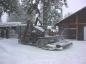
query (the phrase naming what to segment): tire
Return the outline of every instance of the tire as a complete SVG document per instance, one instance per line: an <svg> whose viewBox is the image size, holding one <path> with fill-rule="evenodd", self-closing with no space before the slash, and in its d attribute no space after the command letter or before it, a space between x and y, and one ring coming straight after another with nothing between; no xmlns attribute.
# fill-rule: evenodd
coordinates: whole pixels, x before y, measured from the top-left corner
<svg viewBox="0 0 86 64"><path fill-rule="evenodd" d="M37 47L41 48L44 47L45 47L45 45L49 42L47 40L43 39L38 39L36 43Z"/></svg>

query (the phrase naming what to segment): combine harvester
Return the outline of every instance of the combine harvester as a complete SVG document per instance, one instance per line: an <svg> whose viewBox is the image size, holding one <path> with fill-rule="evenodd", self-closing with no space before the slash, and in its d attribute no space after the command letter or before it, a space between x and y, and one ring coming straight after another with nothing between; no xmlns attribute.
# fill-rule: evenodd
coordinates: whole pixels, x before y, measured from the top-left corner
<svg viewBox="0 0 86 64"><path fill-rule="evenodd" d="M62 50L68 47L73 43L65 39L60 35L50 35L48 31L47 33L48 30L45 31L43 28L43 27L38 26L34 26L29 22L28 21L27 26L23 27L21 27L21 31L19 37L19 41L20 43L34 46L47 50ZM54 31L53 34L55 34Z"/></svg>

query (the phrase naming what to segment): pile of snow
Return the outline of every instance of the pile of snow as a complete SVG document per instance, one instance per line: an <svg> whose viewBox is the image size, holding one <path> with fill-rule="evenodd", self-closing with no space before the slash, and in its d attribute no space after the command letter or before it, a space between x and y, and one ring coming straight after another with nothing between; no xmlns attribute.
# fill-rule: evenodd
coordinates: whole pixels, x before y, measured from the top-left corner
<svg viewBox="0 0 86 64"><path fill-rule="evenodd" d="M35 28L43 32L44 32L44 29L43 28L38 26L34 26Z"/></svg>
<svg viewBox="0 0 86 64"><path fill-rule="evenodd" d="M86 41L71 41L73 42L73 46L69 48L62 51L51 51L45 50L32 46L19 44L18 41L18 39L0 39L0 64L86 64L86 50L85 52L86 48Z"/></svg>
<svg viewBox="0 0 86 64"><path fill-rule="evenodd" d="M49 29L53 32L58 32L58 26L56 26L56 29L53 29L53 26L47 26L47 29Z"/></svg>
<svg viewBox="0 0 86 64"><path fill-rule="evenodd" d="M52 26L47 26L47 29L52 29Z"/></svg>

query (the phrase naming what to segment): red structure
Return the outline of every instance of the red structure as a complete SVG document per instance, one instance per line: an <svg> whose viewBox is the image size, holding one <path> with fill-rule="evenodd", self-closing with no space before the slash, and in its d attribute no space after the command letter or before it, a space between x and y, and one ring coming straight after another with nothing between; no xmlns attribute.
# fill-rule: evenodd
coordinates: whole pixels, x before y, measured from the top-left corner
<svg viewBox="0 0 86 64"><path fill-rule="evenodd" d="M66 38L71 39L82 40L86 40L86 7L83 8L70 16L57 23L56 26L59 26L59 33L62 34L63 37Z"/></svg>

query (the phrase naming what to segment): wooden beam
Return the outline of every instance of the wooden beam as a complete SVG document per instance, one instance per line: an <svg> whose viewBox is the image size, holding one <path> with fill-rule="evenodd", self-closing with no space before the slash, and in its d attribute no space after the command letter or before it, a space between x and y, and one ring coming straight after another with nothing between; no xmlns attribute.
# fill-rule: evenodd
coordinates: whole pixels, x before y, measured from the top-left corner
<svg viewBox="0 0 86 64"><path fill-rule="evenodd" d="M86 25L86 23L79 23L79 25Z"/></svg>
<svg viewBox="0 0 86 64"><path fill-rule="evenodd" d="M78 28L63 28L66 29L76 30Z"/></svg>
<svg viewBox="0 0 86 64"><path fill-rule="evenodd" d="M78 15L76 15L76 20L75 18L76 25L76 29L77 27L76 32L76 40L78 40Z"/></svg>

